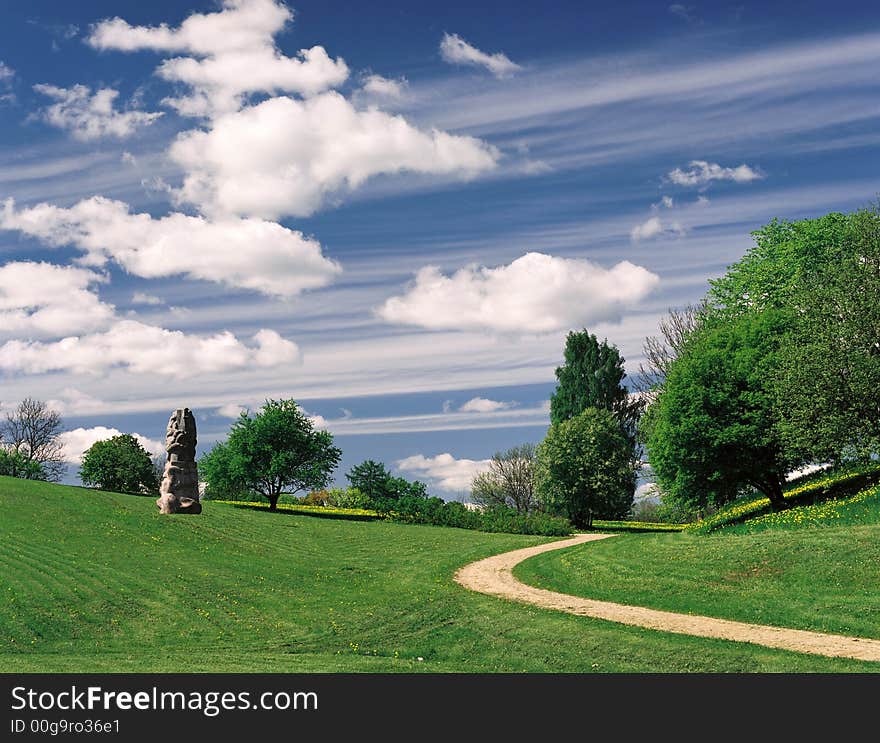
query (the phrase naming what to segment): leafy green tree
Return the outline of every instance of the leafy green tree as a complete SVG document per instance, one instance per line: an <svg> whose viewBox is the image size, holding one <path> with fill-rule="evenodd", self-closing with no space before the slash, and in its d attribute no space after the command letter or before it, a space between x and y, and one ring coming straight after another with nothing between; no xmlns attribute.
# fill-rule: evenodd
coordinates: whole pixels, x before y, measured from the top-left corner
<svg viewBox="0 0 880 743"><path fill-rule="evenodd" d="M386 487L387 497L393 499L397 499L405 497L423 499L428 497L426 484L420 481L410 481L400 477L390 477L387 482Z"/></svg>
<svg viewBox="0 0 880 743"><path fill-rule="evenodd" d="M204 498L209 499L218 499L239 500L244 495L250 492L244 479L237 476L235 472L233 452L230 448L228 442L218 442L211 450L202 455L198 462L198 468L200 479L205 482L205 489Z"/></svg>
<svg viewBox="0 0 880 743"><path fill-rule="evenodd" d="M333 436L327 431L315 430L310 420L293 400L283 400L268 400L255 415L244 414L234 422L227 441L214 447L211 452L200 460L201 473L211 492L227 490L231 492L244 490L260 494L268 500L271 510L276 510L280 495L324 488L330 483L333 471L339 462L341 451L333 445Z"/></svg>
<svg viewBox="0 0 880 743"><path fill-rule="evenodd" d="M346 475L351 487L355 488L372 500L389 497L389 482L393 476L387 470L384 464L373 460L367 460L353 467Z"/></svg>
<svg viewBox="0 0 880 743"><path fill-rule="evenodd" d="M636 471L632 457L632 442L622 429L616 416L610 410L588 407L576 416L552 424L544 440L537 448L536 487L539 500L548 512L567 517L575 527L591 527L593 517L614 519L626 516L631 509L635 493Z"/></svg>
<svg viewBox="0 0 880 743"><path fill-rule="evenodd" d="M568 332L564 352L564 364L556 369L557 387L551 398L550 418L552 423L558 423L576 416L589 407L614 411L626 430L631 427L638 415L638 408L632 401L626 388L622 383L626 375L623 358L616 347L604 340L600 343L596 336L586 330Z"/></svg>
<svg viewBox="0 0 880 743"><path fill-rule="evenodd" d="M836 460L848 455L865 456L880 450L880 271L880 209L876 206L851 215L845 248L835 263L819 266L801 280L790 294L794 320L779 353L775 377L775 389L780 413L779 428L783 443L814 461Z"/></svg>
<svg viewBox="0 0 880 743"><path fill-rule="evenodd" d="M39 462L29 459L20 452L13 450L8 450L4 448L0 448L0 475L25 479L30 479L41 480L46 479Z"/></svg>
<svg viewBox="0 0 880 743"><path fill-rule="evenodd" d="M84 453L79 474L84 485L97 487L109 491L140 494L157 492L159 486L152 460L149 454L135 437L129 434L122 434L95 443Z"/></svg>
<svg viewBox="0 0 880 743"><path fill-rule="evenodd" d="M786 473L803 462L785 451L778 435L771 384L774 356L782 337L785 319L779 312L765 310L707 324L688 343L684 353L670 366L662 392L643 417L646 444L652 469L664 493L664 499L699 510L724 505L750 487L766 495L775 509L784 508L782 486Z"/></svg>
<svg viewBox="0 0 880 743"><path fill-rule="evenodd" d="M504 505L513 508L520 513L528 513L537 506L534 489L535 445L527 443L495 454L490 461L488 470L476 476L472 482L471 499L475 503L488 507Z"/></svg>
<svg viewBox="0 0 880 743"><path fill-rule="evenodd" d="M709 304L714 314L733 315L765 309L780 310L785 315L791 315L791 291L806 278L813 277L824 268L833 266L850 254L855 226L852 215L832 213L819 218L794 221L775 220L752 233L755 244L741 260L731 265L722 277L710 281Z"/></svg>

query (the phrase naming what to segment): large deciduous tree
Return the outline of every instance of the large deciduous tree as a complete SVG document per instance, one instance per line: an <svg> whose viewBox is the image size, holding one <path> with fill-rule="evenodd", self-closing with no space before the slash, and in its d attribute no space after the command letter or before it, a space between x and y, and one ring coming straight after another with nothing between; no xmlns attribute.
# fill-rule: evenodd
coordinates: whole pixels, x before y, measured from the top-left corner
<svg viewBox="0 0 880 743"><path fill-rule="evenodd" d="M80 478L84 485L97 487L103 490L139 494L150 494L158 491L159 483L151 457L138 440L129 434L122 434L95 443L84 453L80 469Z"/></svg>
<svg viewBox="0 0 880 743"><path fill-rule="evenodd" d="M690 340L685 350L669 368L662 392L643 417L646 444L652 469L667 498L673 502L699 510L723 505L751 487L765 494L775 509L784 508L782 488L786 473L802 462L784 448L778 434L771 383L775 354L781 340L786 319L778 312L766 310L751 312L707 324Z"/></svg>
<svg viewBox="0 0 880 743"><path fill-rule="evenodd" d="M471 491L471 498L475 503L488 507L504 505L513 508L521 513L527 513L533 510L537 504L534 485L535 453L535 445L527 443L495 454L490 461L488 470L476 476L473 481Z"/></svg>
<svg viewBox="0 0 880 743"><path fill-rule="evenodd" d="M54 482L60 480L66 468L62 443L59 437L62 426L61 416L57 411L50 409L45 402L26 397L15 409L7 414L5 421L0 426L0 441L6 454L4 459L8 466L10 475L27 479L40 479Z"/></svg>
<svg viewBox="0 0 880 743"><path fill-rule="evenodd" d="M626 516L631 509L635 492L636 474L632 459L632 441L621 428L617 417L609 410L589 407L576 416L552 424L544 440L537 448L536 487L539 499L548 512L567 517L575 527L591 527L593 517L614 519Z"/></svg>
<svg viewBox="0 0 880 743"><path fill-rule="evenodd" d="M233 425L227 441L218 445L200 460L201 475L208 484L209 490L244 490L260 494L268 500L271 510L276 510L280 495L324 488L329 484L342 452L333 445L333 437L328 431L315 430L311 421L293 400L268 400L255 415L243 414Z"/></svg>
<svg viewBox="0 0 880 743"><path fill-rule="evenodd" d="M850 215L843 249L835 263L816 266L812 273L803 277L790 294L793 322L778 355L775 386L780 414L779 428L785 445L817 461L834 460L851 455L864 456L880 451L880 210L875 206Z"/></svg>

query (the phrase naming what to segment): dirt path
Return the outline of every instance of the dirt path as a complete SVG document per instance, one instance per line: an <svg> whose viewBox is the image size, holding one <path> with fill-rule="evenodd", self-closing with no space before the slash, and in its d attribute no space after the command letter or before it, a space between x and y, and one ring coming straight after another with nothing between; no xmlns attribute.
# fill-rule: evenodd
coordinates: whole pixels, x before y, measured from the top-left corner
<svg viewBox="0 0 880 743"><path fill-rule="evenodd" d="M581 534L572 538L512 551L474 562L460 569L454 577L458 583L473 591L579 615L673 633L751 643L769 647L819 655L880 662L880 640L868 639L752 624L742 622L671 612L588 599L528 586L514 578L511 571L518 563L535 555L613 536L609 534Z"/></svg>

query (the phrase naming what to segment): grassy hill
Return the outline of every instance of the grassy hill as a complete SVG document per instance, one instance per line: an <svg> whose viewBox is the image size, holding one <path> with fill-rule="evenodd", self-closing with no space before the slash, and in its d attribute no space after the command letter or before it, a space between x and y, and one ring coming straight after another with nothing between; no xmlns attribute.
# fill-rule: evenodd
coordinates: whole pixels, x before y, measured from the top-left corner
<svg viewBox="0 0 880 743"><path fill-rule="evenodd" d="M252 511L209 502L202 516L160 517L152 500L0 477L0 672L358 671L540 671L545 672L806 671L877 671L873 664L827 659L747 645L665 634L552 612L470 593L451 580L456 568L480 557L540 542L542 538L390 523L344 521ZM608 547L693 540L697 535L631 535L608 540ZM876 612L876 600L857 592L848 599L851 611ZM876 531L854 542L876 566Z"/></svg>
<svg viewBox="0 0 880 743"><path fill-rule="evenodd" d="M520 564L514 573L526 583L572 594L663 609L773 625L880 639L880 486L869 486L846 498L806 505L729 525L707 535L698 531L673 534L624 535L592 545L539 556Z"/></svg>

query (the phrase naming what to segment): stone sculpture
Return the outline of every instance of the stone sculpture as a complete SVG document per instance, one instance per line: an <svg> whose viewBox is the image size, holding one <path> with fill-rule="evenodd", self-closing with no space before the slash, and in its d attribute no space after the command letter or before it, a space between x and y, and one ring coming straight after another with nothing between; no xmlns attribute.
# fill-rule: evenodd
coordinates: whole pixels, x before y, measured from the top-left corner
<svg viewBox="0 0 880 743"><path fill-rule="evenodd" d="M202 510L199 495L197 466L195 461L196 445L196 429L194 416L188 408L176 409L169 419L166 435L166 445L167 457L160 489L160 496L156 502L162 514L180 513L199 514Z"/></svg>

